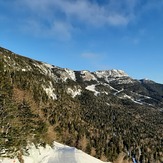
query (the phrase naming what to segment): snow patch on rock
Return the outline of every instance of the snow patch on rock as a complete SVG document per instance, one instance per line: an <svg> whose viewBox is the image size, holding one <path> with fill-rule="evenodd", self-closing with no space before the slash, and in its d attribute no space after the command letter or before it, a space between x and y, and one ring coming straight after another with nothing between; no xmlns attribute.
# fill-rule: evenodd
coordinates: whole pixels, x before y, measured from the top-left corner
<svg viewBox="0 0 163 163"><path fill-rule="evenodd" d="M73 81L77 81L76 80L75 72L74 71L69 69L65 69L65 70L69 76L69 78L73 80Z"/></svg>
<svg viewBox="0 0 163 163"><path fill-rule="evenodd" d="M42 63L49 69L51 69L55 67L55 66L45 63Z"/></svg>
<svg viewBox="0 0 163 163"><path fill-rule="evenodd" d="M125 94L123 97L119 97L125 99L129 99L133 102L140 105L142 105L144 104L140 101L142 100L136 100L130 96L129 96Z"/></svg>
<svg viewBox="0 0 163 163"><path fill-rule="evenodd" d="M55 89L52 84L50 81L48 86L50 87L43 86L45 85L42 86L44 90L48 96L48 97L53 99L54 100L58 99L57 98L56 94L55 93Z"/></svg>
<svg viewBox="0 0 163 163"><path fill-rule="evenodd" d="M44 63L43 64L33 63L34 66L39 68L40 72L46 75L49 74L47 73L51 71L46 67Z"/></svg>
<svg viewBox="0 0 163 163"><path fill-rule="evenodd" d="M22 69L23 73L24 72L28 71L26 69Z"/></svg>
<svg viewBox="0 0 163 163"><path fill-rule="evenodd" d="M122 77L128 77L128 76L124 71L120 70L112 69L113 70L99 71L95 72L95 73L99 79L100 78L113 77L113 78Z"/></svg>
<svg viewBox="0 0 163 163"><path fill-rule="evenodd" d="M86 81L97 80L97 79L91 72L87 71L81 71L82 77L84 81Z"/></svg>
<svg viewBox="0 0 163 163"><path fill-rule="evenodd" d="M96 96L101 93L95 90L97 89L95 89L96 85L90 85L85 88L86 89L90 91L95 93L93 94Z"/></svg>
<svg viewBox="0 0 163 163"><path fill-rule="evenodd" d="M74 99L77 95L81 95L82 90L80 88L74 87L74 89L70 88L67 89L67 93L70 94Z"/></svg>

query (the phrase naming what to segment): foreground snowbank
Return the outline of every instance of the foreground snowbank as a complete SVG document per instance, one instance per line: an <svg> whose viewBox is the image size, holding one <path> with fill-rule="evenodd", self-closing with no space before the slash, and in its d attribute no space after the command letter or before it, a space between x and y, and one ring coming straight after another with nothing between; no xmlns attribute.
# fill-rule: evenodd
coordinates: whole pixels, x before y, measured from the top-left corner
<svg viewBox="0 0 163 163"><path fill-rule="evenodd" d="M31 145L28 147L28 151L29 155L27 156L23 156L24 163L105 163L83 152L82 151L72 147L66 146L56 142L54 142L54 146L52 149L51 147L47 145L45 148L41 147L37 148L33 145ZM0 163L19 163L18 159L0 158Z"/></svg>

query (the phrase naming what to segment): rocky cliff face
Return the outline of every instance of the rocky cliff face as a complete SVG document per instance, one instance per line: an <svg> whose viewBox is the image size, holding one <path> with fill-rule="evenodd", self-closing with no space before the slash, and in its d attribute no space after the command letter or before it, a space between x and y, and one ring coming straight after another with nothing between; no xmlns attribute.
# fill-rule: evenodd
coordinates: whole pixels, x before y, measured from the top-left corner
<svg viewBox="0 0 163 163"><path fill-rule="evenodd" d="M135 159L141 162L163 162L163 150L162 146L163 128L163 85L147 80L139 80L133 79L121 70L110 70L93 72L85 71L75 71L58 67L17 55L3 48L0 48L0 119L0 154L9 156L16 155L18 151L24 153L27 145L30 142L37 144L50 144L55 140L78 148L94 156L103 160L108 160L112 161L116 159L121 152L126 153L125 160Z"/></svg>

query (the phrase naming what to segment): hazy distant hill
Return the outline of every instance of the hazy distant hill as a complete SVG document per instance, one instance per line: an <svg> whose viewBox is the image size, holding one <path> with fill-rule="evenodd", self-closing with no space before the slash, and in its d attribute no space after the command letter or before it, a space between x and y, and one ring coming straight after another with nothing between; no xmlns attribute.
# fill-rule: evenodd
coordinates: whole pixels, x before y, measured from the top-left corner
<svg viewBox="0 0 163 163"><path fill-rule="evenodd" d="M26 148L29 143L34 143L37 147L38 143L44 146L47 144L51 145L53 141L57 141L75 147L104 161L112 161L116 159L120 153L124 152L126 155L124 159L129 161L134 159L138 160L142 163L163 163L163 85L149 80L139 80L133 79L121 70L109 70L93 72L85 71L75 71L58 67L17 55L3 48L0 48L0 126L0 156L6 155L12 157L17 155L20 161L22 155L29 153Z"/></svg>

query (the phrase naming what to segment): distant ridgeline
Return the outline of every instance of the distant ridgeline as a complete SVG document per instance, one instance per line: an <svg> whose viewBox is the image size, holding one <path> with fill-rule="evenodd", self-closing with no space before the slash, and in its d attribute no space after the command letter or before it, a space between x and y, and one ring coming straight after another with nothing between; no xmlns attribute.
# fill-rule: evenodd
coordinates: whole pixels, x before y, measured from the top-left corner
<svg viewBox="0 0 163 163"><path fill-rule="evenodd" d="M112 70L92 72L86 71L74 71L67 69L58 67L17 55L3 48L0 48L0 156L17 157L21 160L23 155L28 155L27 145L31 143L44 146L47 144L51 145L54 140L77 148L104 161L113 161L119 158L127 162L132 162L151 163L163 163L163 85L149 80L138 80L130 78L127 74L120 70Z"/></svg>

